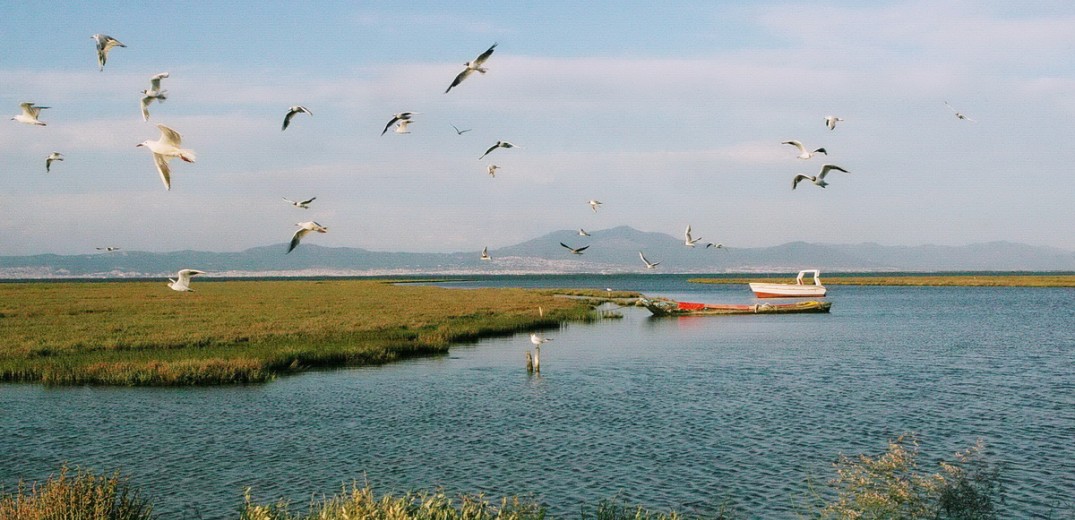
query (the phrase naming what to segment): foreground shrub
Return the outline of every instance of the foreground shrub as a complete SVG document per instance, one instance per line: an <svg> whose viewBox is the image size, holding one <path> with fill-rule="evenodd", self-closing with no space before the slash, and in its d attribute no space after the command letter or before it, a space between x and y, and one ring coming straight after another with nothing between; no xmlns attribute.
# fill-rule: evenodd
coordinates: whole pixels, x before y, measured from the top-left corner
<svg viewBox="0 0 1075 520"><path fill-rule="evenodd" d="M7 520L136 520L153 518L151 505L131 487L128 478L121 478L118 474L98 475L79 469L73 476L65 465L57 476L51 476L42 484L35 483L29 487L20 482L14 494L0 493L0 519Z"/></svg>

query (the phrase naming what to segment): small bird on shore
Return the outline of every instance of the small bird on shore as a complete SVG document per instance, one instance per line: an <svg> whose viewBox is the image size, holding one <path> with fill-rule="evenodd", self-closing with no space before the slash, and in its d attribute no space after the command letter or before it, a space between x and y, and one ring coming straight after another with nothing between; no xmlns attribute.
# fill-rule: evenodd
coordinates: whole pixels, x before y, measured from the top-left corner
<svg viewBox="0 0 1075 520"><path fill-rule="evenodd" d="M825 117L825 124L828 129L834 130L837 122L841 122L845 120L839 117L830 115Z"/></svg>
<svg viewBox="0 0 1075 520"><path fill-rule="evenodd" d="M481 260L485 261L489 261L491 260L491 256L489 255L487 246L485 247L484 247L480 257Z"/></svg>
<svg viewBox="0 0 1075 520"><path fill-rule="evenodd" d="M812 151L807 151L803 144L796 140L787 141L781 143L795 146L800 152L797 158L805 160L811 158L814 154L821 153L827 155L827 151L823 148L818 148Z"/></svg>
<svg viewBox="0 0 1075 520"><path fill-rule="evenodd" d="M313 202L318 197L312 197L308 199L301 201L294 201L285 197L284 196L283 200L298 208L305 209L309 209L309 204Z"/></svg>
<svg viewBox="0 0 1075 520"><path fill-rule="evenodd" d="M958 119L967 121L975 123L978 121L970 118L957 110L951 105L946 101L944 101L945 105L951 110Z"/></svg>
<svg viewBox="0 0 1075 520"><path fill-rule="evenodd" d="M401 112L393 115L393 116L384 128L381 135L383 136L395 123L405 121L409 122L416 113L412 112ZM406 125L404 125L402 129L406 130ZM397 133L403 133L405 132L400 132L397 128Z"/></svg>
<svg viewBox="0 0 1075 520"><path fill-rule="evenodd" d="M46 159L46 172L49 172L50 170L51 163L55 161L63 161L64 159L61 153L53 151Z"/></svg>
<svg viewBox="0 0 1075 520"><path fill-rule="evenodd" d="M9 118L20 123L41 126L45 126L47 124L37 119L41 110L50 108L51 107L37 106L32 102L24 102L20 104L21 113Z"/></svg>
<svg viewBox="0 0 1075 520"><path fill-rule="evenodd" d="M598 209L598 208L602 203L602 202L595 199L592 199L588 201L588 203L594 213L596 213Z"/></svg>
<svg viewBox="0 0 1075 520"><path fill-rule="evenodd" d="M188 163L195 163L196 157L193 150L180 148L182 141L181 134L162 124L158 124L161 134L160 138L156 141L147 140L135 146L146 147L152 152L154 161L162 181L168 191L170 189L170 170L168 161L177 157Z"/></svg>
<svg viewBox="0 0 1075 520"><path fill-rule="evenodd" d="M589 247L589 245L578 248L573 248L561 242L560 245L569 250L571 254L580 255Z"/></svg>
<svg viewBox="0 0 1075 520"><path fill-rule="evenodd" d="M797 175L793 180L793 191L801 180L809 180L816 185L824 189L828 184L824 179L828 172L835 170L847 173L850 173L848 171L838 166L830 164L826 164L821 167L820 172L815 176L808 176L801 174Z"/></svg>
<svg viewBox="0 0 1075 520"><path fill-rule="evenodd" d="M299 113L304 113L313 116L312 112L307 108L303 106L291 106L285 116L281 131L286 130L294 116Z"/></svg>
<svg viewBox="0 0 1075 520"><path fill-rule="evenodd" d="M517 146L509 142L505 141L498 140L495 144L487 149L478 159L480 160L493 151L499 148L513 148Z"/></svg>
<svg viewBox="0 0 1075 520"><path fill-rule="evenodd" d="M644 262L647 269L653 269L657 267L661 262L650 262L644 255L642 251L639 251L639 255L643 262Z"/></svg>
<svg viewBox="0 0 1075 520"><path fill-rule="evenodd" d="M691 225L690 227L689 223L685 231L685 245L688 247L694 248L701 238L692 238L691 229Z"/></svg>
<svg viewBox="0 0 1075 520"><path fill-rule="evenodd" d="M484 75L488 70L480 66L493 54L496 44L495 42L492 46L473 60L464 64L465 69L456 76L451 84L445 91L446 94L454 87L458 86L463 81L471 74L476 71Z"/></svg>
<svg viewBox="0 0 1075 520"><path fill-rule="evenodd" d="M102 34L95 34L90 37L96 41L97 56L99 65L99 70L103 71L107 58L108 52L114 47L125 47L127 46L110 36Z"/></svg>
<svg viewBox="0 0 1075 520"><path fill-rule="evenodd" d="M301 228L295 232L293 236L288 249L285 254L289 253L297 247L304 236L310 232L327 233L327 228L313 221L308 221L295 224Z"/></svg>
<svg viewBox="0 0 1075 520"><path fill-rule="evenodd" d="M189 286L192 276L206 274L202 271L191 269L183 269L177 272L177 279L169 279L168 287L179 292L193 292L193 289Z"/></svg>
<svg viewBox="0 0 1075 520"><path fill-rule="evenodd" d="M151 102L155 100L159 103L165 102L167 90L162 90L160 84L162 79L170 77L168 72L162 72L151 77L151 88L146 90L142 90L143 97L141 100L141 111L145 122L148 121L149 115L148 107Z"/></svg>

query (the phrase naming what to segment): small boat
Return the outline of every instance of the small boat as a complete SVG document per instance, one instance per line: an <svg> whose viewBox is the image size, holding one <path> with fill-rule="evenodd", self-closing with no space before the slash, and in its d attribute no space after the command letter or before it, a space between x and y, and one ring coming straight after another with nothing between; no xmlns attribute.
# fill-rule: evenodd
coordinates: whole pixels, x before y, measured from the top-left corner
<svg viewBox="0 0 1075 520"><path fill-rule="evenodd" d="M655 316L699 316L722 315L761 314L807 313L828 313L831 307L831 302L815 301L806 301L793 303L775 304L764 303L754 304L711 304L687 302L681 302L665 299L651 299L643 298L639 301Z"/></svg>
<svg viewBox="0 0 1075 520"><path fill-rule="evenodd" d="M817 297L824 297L827 292L826 288L821 284L819 270L803 270L799 272L795 284L785 283L748 283L756 297L761 298ZM804 277L809 274L813 275L813 284L804 284Z"/></svg>

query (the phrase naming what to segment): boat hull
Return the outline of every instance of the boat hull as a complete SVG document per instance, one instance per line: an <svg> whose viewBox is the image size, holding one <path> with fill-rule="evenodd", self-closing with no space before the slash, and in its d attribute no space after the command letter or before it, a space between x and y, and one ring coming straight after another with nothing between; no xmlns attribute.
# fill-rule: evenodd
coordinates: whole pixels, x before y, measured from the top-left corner
<svg viewBox="0 0 1075 520"><path fill-rule="evenodd" d="M757 298L781 298L804 297L823 297L827 294L827 290L824 286L815 285L778 284L772 283L750 283L749 286Z"/></svg>
<svg viewBox="0 0 1075 520"><path fill-rule="evenodd" d="M810 301L782 304L771 304L765 303L745 305L720 305L684 302L678 302L670 300L651 300L643 299L641 303L655 316L704 316L727 315L766 314L829 313L832 302Z"/></svg>

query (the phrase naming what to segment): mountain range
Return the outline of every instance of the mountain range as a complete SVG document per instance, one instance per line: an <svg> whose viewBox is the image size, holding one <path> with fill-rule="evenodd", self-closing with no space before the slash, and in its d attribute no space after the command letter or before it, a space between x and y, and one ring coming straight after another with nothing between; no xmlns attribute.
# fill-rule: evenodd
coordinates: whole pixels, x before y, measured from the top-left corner
<svg viewBox="0 0 1075 520"><path fill-rule="evenodd" d="M705 241L690 249L681 238L622 226L581 236L577 231L562 230L507 247L490 250L491 261L480 260L479 252L433 253L378 252L359 248L334 248L305 243L285 256L286 244L257 247L238 252L179 251L159 253L122 250L88 255L62 255L0 256L0 279L75 278L130 278L163 277L183 268L195 268L217 276L333 276L588 273L648 272L638 254L642 250L651 262L661 262L654 271L668 273L780 273L815 267L825 272L882 272L901 271L924 272L965 271L1075 271L1075 252L1009 242L994 242L957 246L885 246L873 243L839 245L792 242L776 246L752 248L705 247ZM589 246L582 255L572 255L561 243L575 248Z"/></svg>

